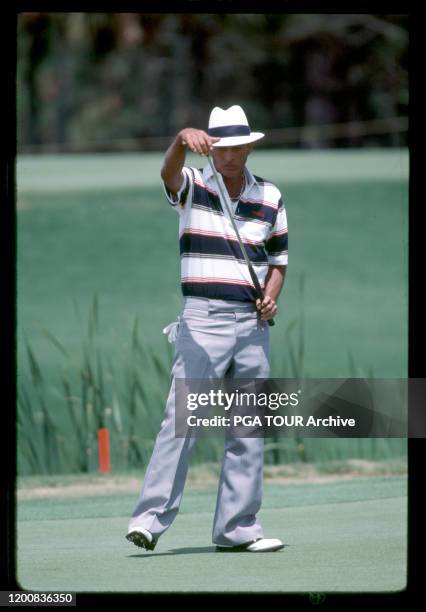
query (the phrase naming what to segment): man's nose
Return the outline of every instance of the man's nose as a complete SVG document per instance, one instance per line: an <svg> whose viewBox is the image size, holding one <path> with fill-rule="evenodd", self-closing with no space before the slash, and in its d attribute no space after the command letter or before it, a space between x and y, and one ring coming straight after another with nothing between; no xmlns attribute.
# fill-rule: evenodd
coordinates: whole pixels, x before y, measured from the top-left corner
<svg viewBox="0 0 426 612"><path fill-rule="evenodd" d="M233 160L233 156L234 154L232 150L227 150L225 151L224 152L224 156L225 162L230 162Z"/></svg>

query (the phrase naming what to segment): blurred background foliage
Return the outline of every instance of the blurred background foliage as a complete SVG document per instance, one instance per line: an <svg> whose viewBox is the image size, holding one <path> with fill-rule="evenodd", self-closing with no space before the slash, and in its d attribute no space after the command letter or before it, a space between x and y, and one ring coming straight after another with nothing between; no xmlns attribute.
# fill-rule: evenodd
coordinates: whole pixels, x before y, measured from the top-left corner
<svg viewBox="0 0 426 612"><path fill-rule="evenodd" d="M38 13L20 13L18 20L18 57L17 78L18 152L163 149L171 136L187 125L205 128L208 115L214 105L226 106L237 103L244 106L253 128L269 133L262 146L291 146L308 148L378 146L405 146L407 142L408 84L408 17L403 15L337 14L237 14ZM295 128L310 126L335 126L331 129L302 133Z"/></svg>

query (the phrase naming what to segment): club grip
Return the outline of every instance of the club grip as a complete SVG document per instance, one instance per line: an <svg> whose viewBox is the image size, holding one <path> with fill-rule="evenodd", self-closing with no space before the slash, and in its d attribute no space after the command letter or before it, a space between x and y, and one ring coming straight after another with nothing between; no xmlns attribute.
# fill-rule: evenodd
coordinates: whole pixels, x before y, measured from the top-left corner
<svg viewBox="0 0 426 612"><path fill-rule="evenodd" d="M254 279L252 275L252 278L254 282L258 297L262 302L264 298L264 294L262 290L256 276ZM274 319L269 319L267 322L270 327L274 326L276 324L275 323ZM255 277L254 273L254 271L253 274Z"/></svg>

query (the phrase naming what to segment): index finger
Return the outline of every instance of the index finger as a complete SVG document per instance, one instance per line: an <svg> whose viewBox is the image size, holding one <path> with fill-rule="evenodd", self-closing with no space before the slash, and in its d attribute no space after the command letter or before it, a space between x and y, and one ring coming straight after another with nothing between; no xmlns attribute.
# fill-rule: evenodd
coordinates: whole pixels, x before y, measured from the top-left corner
<svg viewBox="0 0 426 612"><path fill-rule="evenodd" d="M211 137L206 134L205 143L209 150L212 150L215 143L221 139L216 137Z"/></svg>

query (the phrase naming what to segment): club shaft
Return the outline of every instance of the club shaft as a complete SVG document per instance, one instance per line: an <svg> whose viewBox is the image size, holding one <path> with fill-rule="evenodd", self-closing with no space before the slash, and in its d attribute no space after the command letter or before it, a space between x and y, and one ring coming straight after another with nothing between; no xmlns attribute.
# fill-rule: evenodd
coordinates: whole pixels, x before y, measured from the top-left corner
<svg viewBox="0 0 426 612"><path fill-rule="evenodd" d="M262 302L264 298L264 293L261 287L256 273L248 256L244 245L241 239L237 226L235 222L231 204L228 200L228 194L222 189L222 185L213 162L210 156L207 157L217 185L222 204L227 211L229 217L237 238L244 258L250 274L257 296ZM269 319L268 322L269 326L273 326L275 323L273 319Z"/></svg>

